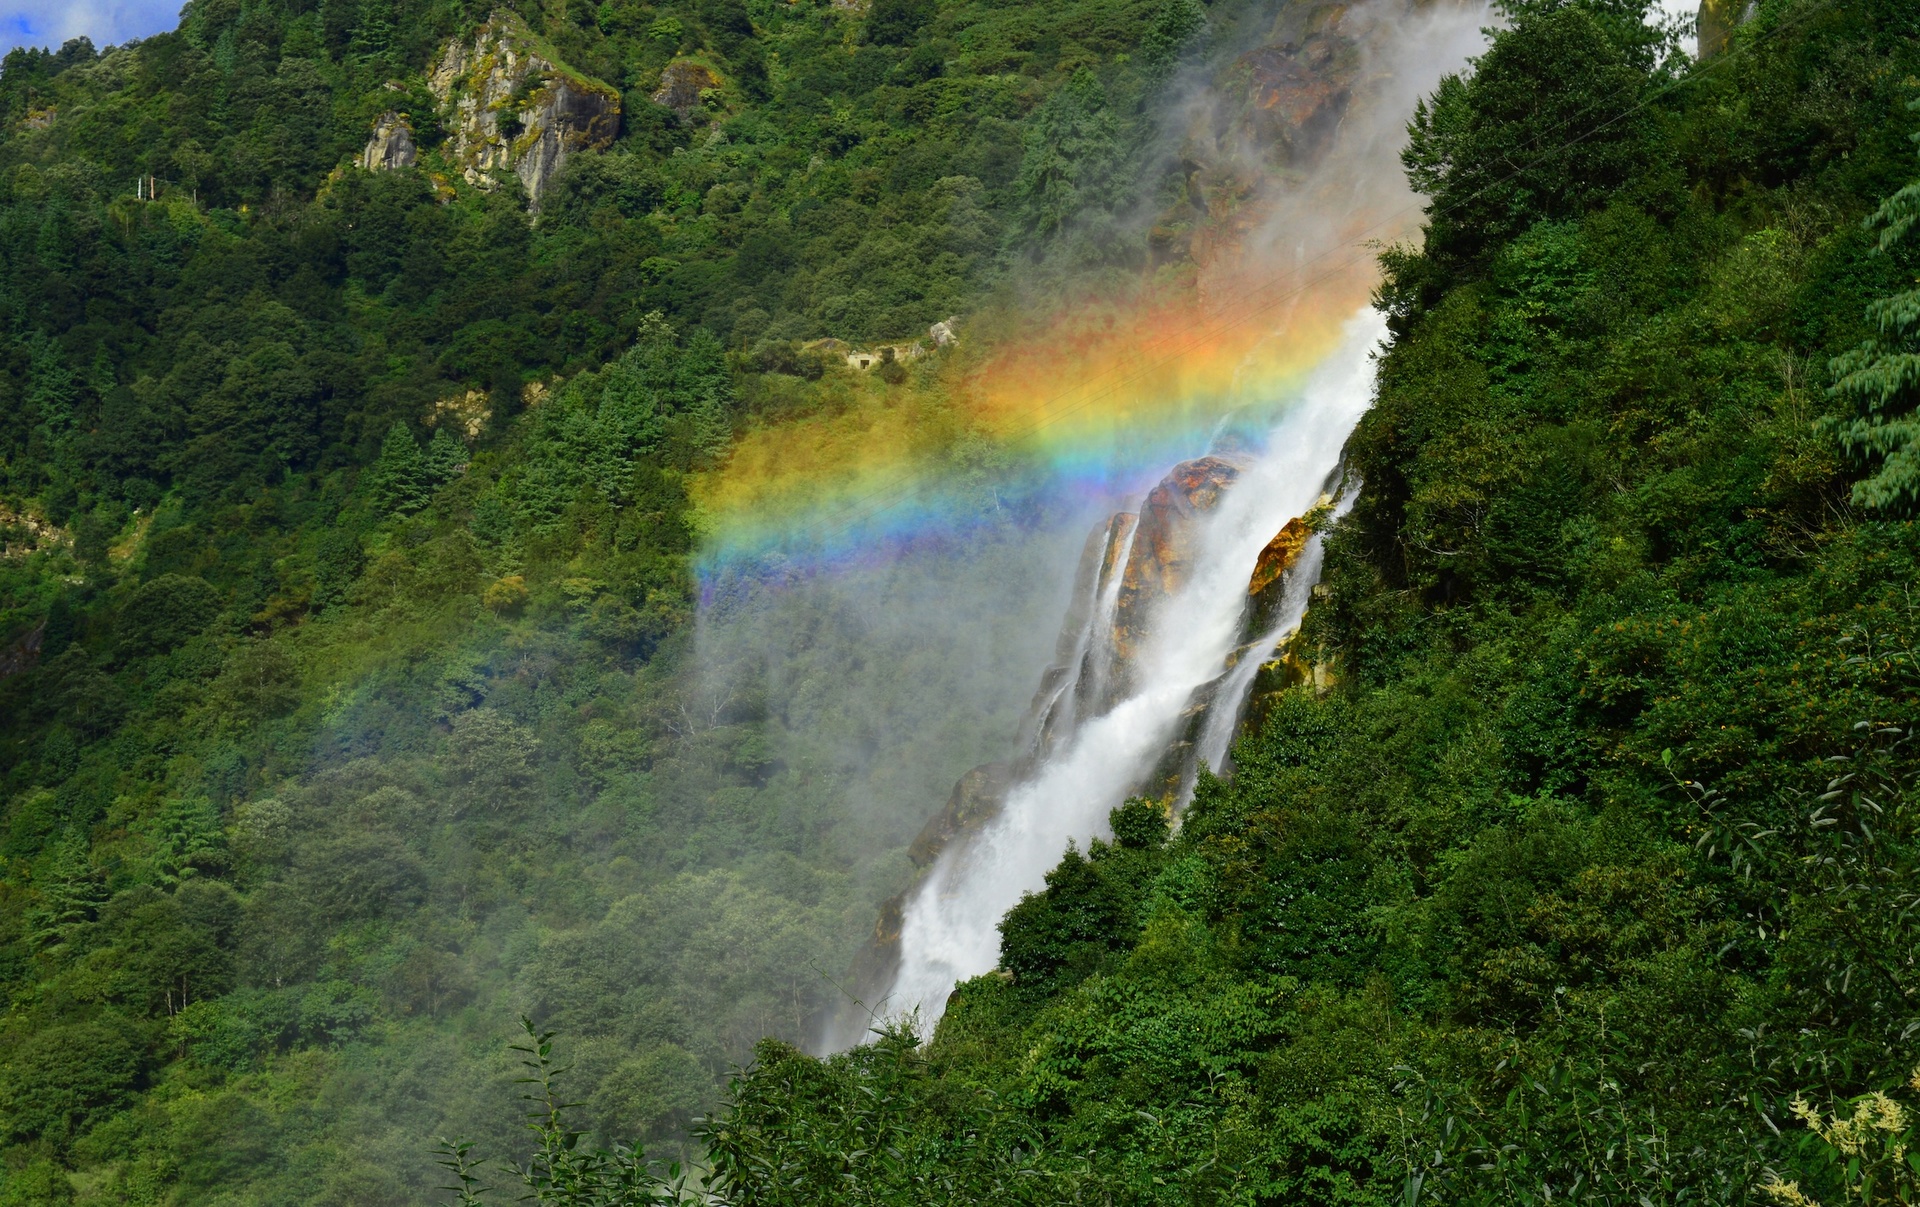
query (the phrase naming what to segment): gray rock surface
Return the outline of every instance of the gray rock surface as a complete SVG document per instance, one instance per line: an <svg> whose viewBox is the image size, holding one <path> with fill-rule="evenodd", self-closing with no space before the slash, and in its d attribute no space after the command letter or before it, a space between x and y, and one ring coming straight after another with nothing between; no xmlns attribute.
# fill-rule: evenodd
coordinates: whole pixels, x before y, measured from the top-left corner
<svg viewBox="0 0 1920 1207"><path fill-rule="evenodd" d="M469 36L450 41L429 80L429 89L442 105L442 120L449 134L447 154L468 182L479 189L492 188L496 171L513 171L522 181L533 209L570 154L581 149L606 147L618 132L621 99L614 89L570 70L541 53L525 23L515 14L498 10Z"/></svg>

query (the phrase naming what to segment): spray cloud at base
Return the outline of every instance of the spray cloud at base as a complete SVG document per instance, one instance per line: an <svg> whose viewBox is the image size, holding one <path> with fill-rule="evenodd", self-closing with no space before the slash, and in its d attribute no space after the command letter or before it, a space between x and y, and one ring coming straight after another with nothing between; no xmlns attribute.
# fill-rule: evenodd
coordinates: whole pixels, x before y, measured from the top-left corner
<svg viewBox="0 0 1920 1207"><path fill-rule="evenodd" d="M1341 444L1366 401L1378 323L1362 315L1375 275L1373 243L1410 234L1418 211L1397 162L1411 103L1480 46L1483 7L1289 2L1217 7L1210 49L1166 86L1139 170L1157 183L1112 224L1145 247L1143 270L1104 294L1063 292L1069 304L1011 326L961 316L961 349L930 354L892 394L850 376L841 405L752 432L696 490L705 516L698 665L715 714L755 729L765 778L796 841L835 849L881 912L880 926L843 989L890 1014L916 1001L930 1017L955 977L993 967L994 922L1067 846L1100 830L1107 810L1157 774L1178 799L1200 763L1220 766L1252 675L1304 606L1320 554L1305 540L1256 631L1240 632L1250 573L1280 529L1329 491ZM1075 582L1090 528L1139 507L1174 466L1198 466L1196 488L1219 496L1186 531L1188 565L1150 590L1109 577L1102 599ZM1082 676L1048 673L1040 694L1058 696L1048 723L1033 694L1044 668L1092 655L1125 668L1097 691ZM859 1040L865 1007L826 1027L825 1047ZM956 892L971 903L958 919L913 908ZM1100 610L1126 657L1092 648ZM995 864L994 842L1012 861L963 890L964 870ZM852 949L821 952L823 978L844 970ZM1170 772L1155 759L1170 743L1180 750ZM1181 643L1168 640L1163 619L1177 614ZM1118 574L1131 549L1104 550ZM1062 641L1059 618L1085 611Z"/></svg>

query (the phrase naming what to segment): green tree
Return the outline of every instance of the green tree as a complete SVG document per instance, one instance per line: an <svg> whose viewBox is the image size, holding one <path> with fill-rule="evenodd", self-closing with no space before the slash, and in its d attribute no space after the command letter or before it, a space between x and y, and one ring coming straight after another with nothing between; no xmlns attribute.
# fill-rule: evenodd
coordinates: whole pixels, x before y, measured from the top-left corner
<svg viewBox="0 0 1920 1207"><path fill-rule="evenodd" d="M141 584L122 608L117 628L122 649L130 655L165 653L205 630L219 614L223 600L218 590L201 577L168 573Z"/></svg>
<svg viewBox="0 0 1920 1207"><path fill-rule="evenodd" d="M85 835L76 828L70 828L53 846L47 857L44 870L37 878L38 900L27 916L29 944L57 947L69 944L96 915L108 896L103 877L90 858L90 846Z"/></svg>
<svg viewBox="0 0 1920 1207"><path fill-rule="evenodd" d="M1572 218L1596 208L1643 173L1653 152L1653 116L1640 105L1652 76L1609 36L1609 26L1584 7L1569 5L1522 12L1511 29L1501 32L1469 76L1448 75L1431 97L1417 105L1402 158L1415 189L1429 197L1426 255L1447 262L1478 262L1490 247L1539 221Z"/></svg>
<svg viewBox="0 0 1920 1207"><path fill-rule="evenodd" d="M42 1138L63 1147L72 1137L125 1104L139 1087L147 1067L147 1046L138 1028L127 1020L108 1014L96 1021L44 1027L14 1041L0 1060L0 1128L13 1139Z"/></svg>
<svg viewBox="0 0 1920 1207"><path fill-rule="evenodd" d="M1878 298L1867 307L1866 317L1879 334L1831 361L1830 370L1837 379L1831 393L1856 405L1864 414L1826 424L1850 454L1879 460L1873 472L1852 487L1852 499L1858 505L1878 510L1901 509L1920 501L1920 416L1915 413L1916 387L1920 385L1920 287ZM1884 254L1901 242L1920 219L1920 181L1914 181L1884 200L1868 219L1868 226L1881 228L1876 250Z"/></svg>
<svg viewBox="0 0 1920 1207"><path fill-rule="evenodd" d="M405 423L396 420L389 428L383 440L378 457L365 473L365 488L369 501L375 509L384 514L407 514L424 507L431 497L432 476L428 462L412 432Z"/></svg>
<svg viewBox="0 0 1920 1207"><path fill-rule="evenodd" d="M524 1042L512 1045L510 1050L522 1054L525 1073L516 1081L527 1088L520 1097L527 1105L527 1126L536 1140L533 1153L525 1166L511 1167L530 1192L521 1198L548 1207L650 1207L700 1203L703 1197L689 1191L677 1167L657 1172L640 1148L615 1143L611 1148L588 1145L586 1134L572 1124L570 1112L578 1105L565 1102L558 1081L570 1070L559 1066L554 1056L555 1032L538 1032L530 1020L523 1018ZM437 1151L440 1164L448 1169L457 1185L446 1187L462 1206L481 1203L487 1190L479 1181L483 1162L470 1158L472 1144L464 1141L444 1141Z"/></svg>
<svg viewBox="0 0 1920 1207"><path fill-rule="evenodd" d="M323 530L314 542L314 580L312 604L316 611L324 611L345 603L351 588L365 563L365 552L358 534L347 528L337 526Z"/></svg>
<svg viewBox="0 0 1920 1207"><path fill-rule="evenodd" d="M932 20L936 13L934 0L874 0L867 15L866 30L868 40L879 45L906 45L912 42L920 29Z"/></svg>
<svg viewBox="0 0 1920 1207"><path fill-rule="evenodd" d="M423 467L427 481L432 485L437 486L457 478L469 463L470 455L464 444L450 433L444 426L436 430L424 454Z"/></svg>
<svg viewBox="0 0 1920 1207"><path fill-rule="evenodd" d="M1053 235L1084 210L1113 205L1117 200L1120 141L1119 125L1100 80L1084 66L1042 105L1025 137L1025 154L1015 186L1031 238Z"/></svg>

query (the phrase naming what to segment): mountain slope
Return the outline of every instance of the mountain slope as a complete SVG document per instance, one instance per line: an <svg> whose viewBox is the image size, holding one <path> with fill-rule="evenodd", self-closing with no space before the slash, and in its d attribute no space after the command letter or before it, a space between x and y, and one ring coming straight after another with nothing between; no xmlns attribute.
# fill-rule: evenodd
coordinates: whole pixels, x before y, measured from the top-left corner
<svg viewBox="0 0 1920 1207"><path fill-rule="evenodd" d="M1900 508L1910 387L1897 373L1915 248L1898 234L1909 203L1875 209L1913 176L1913 13L1901 5L1762 4L1723 56L1673 72L1628 6L1518 4L1486 55L1415 114L1407 167L1431 205L1422 245L1388 252L1379 299L1395 335L1379 363L1378 398L1347 449L1363 493L1329 537L1325 576L1293 654L1322 673L1292 685L1276 663L1228 781L1206 780L1173 836L1150 801L1115 810L1115 840L1073 852L1002 922L1001 970L960 986L925 1049L897 1024L867 1048L823 1063L769 1042L710 1139L728 1202L826 1203L847 1183L875 1202L1458 1203L1804 1201L1764 1186L1778 1176L1821 1203L1891 1201L1914 1190L1907 1165L1916 1004L1913 597L1920 534ZM1864 414L1890 426L1850 455L1833 437ZM1855 1120L1822 1144L1806 1111ZM1831 391L1838 375L1871 362L1881 376Z"/></svg>
<svg viewBox="0 0 1920 1207"><path fill-rule="evenodd" d="M868 375L835 366L804 342L903 340L986 305L1015 257L1061 280L1145 263L1145 234L1076 245L1080 226L1131 202L1124 190L1071 190L1146 141L1145 96L1196 26L1195 5L1092 0L1043 12L984 4L616 4L549 6L208 2L188 5L179 30L128 47L13 53L0 71L0 543L0 786L5 822L0 895L0 1136L7 1201L417 1203L439 1185L432 1138L456 1132L520 1153L508 1044L522 1010L565 1027L594 1130L671 1150L762 1035L800 1038L869 921L920 818L880 833L838 804L838 767L791 771L764 701L707 699L689 672L697 482L739 432L840 408L916 406L932 430L986 444L945 413L933 365ZM1075 105L1117 108L1095 139L1023 185L1033 115L1076 78ZM512 32L480 57L545 64L489 93L477 67L436 96L434 72L483 25ZM463 155L461 101L482 103L509 162ZM618 130L556 118L555 83L619 108ZM974 718L926 745L928 779L951 778ZM567 147L555 171L516 172L534 144ZM856 637L827 633L818 659L844 666ZM909 702L938 721L959 706L921 693ZM1057 235L1029 236L1036 205Z"/></svg>

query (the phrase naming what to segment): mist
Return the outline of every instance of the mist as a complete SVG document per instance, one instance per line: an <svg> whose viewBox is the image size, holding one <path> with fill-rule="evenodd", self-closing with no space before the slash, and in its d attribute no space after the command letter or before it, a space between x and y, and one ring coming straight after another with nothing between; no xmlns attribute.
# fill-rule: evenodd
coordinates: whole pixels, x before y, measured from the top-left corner
<svg viewBox="0 0 1920 1207"><path fill-rule="evenodd" d="M766 788L814 821L806 842L830 849L874 908L917 882L904 850L968 767L1013 757L1022 722L1055 648L1088 529L1138 502L1173 464L1224 447L1258 458L1222 515L1216 555L1175 609L1211 628L1204 640L1151 655L1180 667L1094 725L1105 729L1019 788L992 833L950 851L918 890L921 910L902 939L907 967L885 1001L840 980L852 943L822 953L821 976L844 1002L824 1048L857 1040L867 1017L916 1009L931 1023L954 980L993 967L998 914L1032 889L1069 843L1098 835L1194 684L1218 672L1254 556L1278 526L1312 506L1370 394L1370 355L1383 332L1364 306L1380 244L1415 232L1420 212L1397 161L1412 105L1481 46L1486 7L1286 3L1250 5L1208 29L1160 95L1135 205L1118 219L1126 238L1143 247L1170 223L1190 221L1192 234L1175 269L1149 266L1135 297L1180 292L1196 339L1224 333L1239 359L1227 390L1192 401L1184 432L1145 459L1118 438L1095 470L1006 469L1002 488L965 492L927 471L911 507L948 492L965 520L919 541L889 541L886 503L826 519L872 547L836 563L808 555L819 534L797 525L789 550L733 563L709 578L697 629L699 690L715 717L751 724L765 744ZM1263 365L1304 356L1319 369L1278 381ZM964 918L936 917L930 893L967 896ZM1205 740L1208 761L1218 764L1232 728L1215 721ZM1326 347L1300 347L1302 323L1339 330Z"/></svg>

